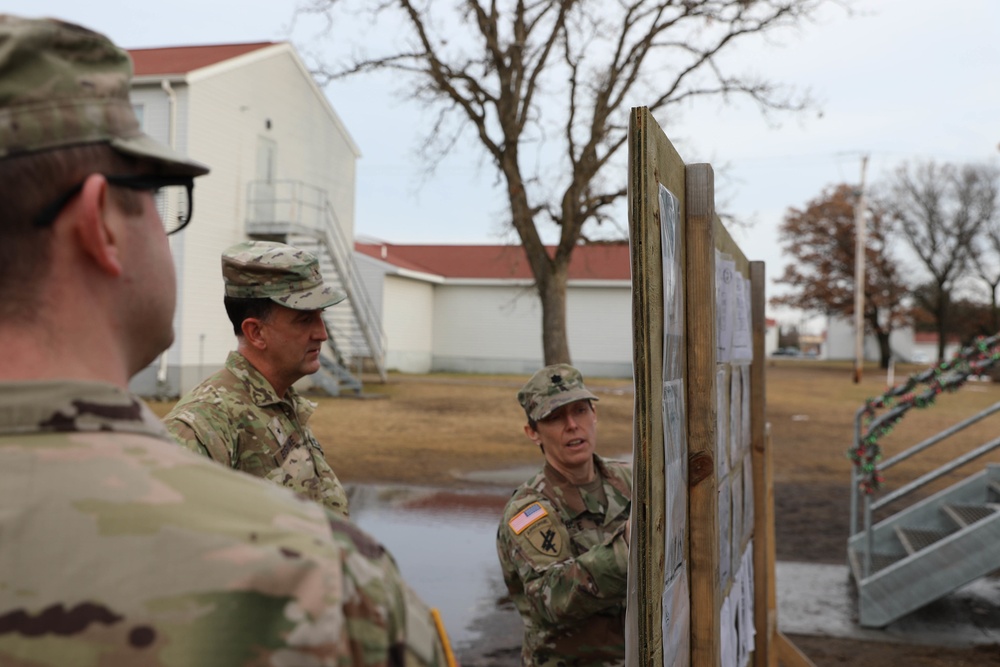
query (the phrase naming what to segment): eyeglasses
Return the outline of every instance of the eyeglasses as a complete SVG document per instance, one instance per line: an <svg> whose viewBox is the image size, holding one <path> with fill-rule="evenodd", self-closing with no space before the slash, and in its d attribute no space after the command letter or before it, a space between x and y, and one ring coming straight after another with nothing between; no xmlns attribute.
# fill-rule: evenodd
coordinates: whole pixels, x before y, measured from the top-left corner
<svg viewBox="0 0 1000 667"><path fill-rule="evenodd" d="M177 233L189 224L193 210L193 196L194 178L189 176L130 175L104 175L105 180L112 185L139 191L149 191L155 196L158 210L167 235ZM61 196L40 212L34 221L35 227L43 227L53 224L61 211L83 188L84 180Z"/></svg>

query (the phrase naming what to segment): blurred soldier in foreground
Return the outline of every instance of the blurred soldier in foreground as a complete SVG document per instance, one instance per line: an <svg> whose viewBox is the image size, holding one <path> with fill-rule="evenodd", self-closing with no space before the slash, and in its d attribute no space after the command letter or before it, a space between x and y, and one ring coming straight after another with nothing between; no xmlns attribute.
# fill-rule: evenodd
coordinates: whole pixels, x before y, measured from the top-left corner
<svg viewBox="0 0 1000 667"><path fill-rule="evenodd" d="M323 283L317 259L311 254L278 242L252 241L234 245L222 254L222 270L225 287L225 306L237 338L237 351L230 352L224 368L190 391L164 419L169 431L184 445L225 465L285 486L346 517L349 513L347 496L307 423L316 406L294 390L292 383L320 369L320 349L327 336L321 310L342 301L346 296Z"/></svg>
<svg viewBox="0 0 1000 667"><path fill-rule="evenodd" d="M526 413L525 435L540 447L546 463L541 471L516 490L507 504L498 530L497 547L506 585L525 625L522 666L561 665L621 665L625 659L624 627L632 479L631 468L623 463L605 460L595 454L597 418L594 403L599 399L586 388L580 372L564 363L540 369L518 393L517 398Z"/></svg>
<svg viewBox="0 0 1000 667"><path fill-rule="evenodd" d="M175 297L174 271L166 235L190 222L193 179L209 170L142 135L128 99L131 65L128 55L101 35L70 24L0 15L0 312L0 610L0 665L339 665L440 664L443 649L426 608L410 596L387 552L356 529L276 485L228 470L177 446L147 406L126 391L129 379L171 344ZM187 196L183 219L161 221L155 200L176 185Z"/></svg>

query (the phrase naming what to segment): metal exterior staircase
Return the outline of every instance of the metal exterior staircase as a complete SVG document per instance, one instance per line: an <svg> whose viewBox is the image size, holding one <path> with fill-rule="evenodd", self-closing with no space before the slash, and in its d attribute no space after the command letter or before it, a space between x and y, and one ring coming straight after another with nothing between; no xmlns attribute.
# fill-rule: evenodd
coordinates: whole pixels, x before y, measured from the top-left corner
<svg viewBox="0 0 1000 667"><path fill-rule="evenodd" d="M313 382L332 395L339 395L345 391L362 392L361 371L366 366L377 373L383 382L388 381L385 360L385 336L380 320L364 287L354 260L352 242L345 235L325 191L297 181L250 182L248 188L246 232L252 238L281 241L317 255L325 282L347 293L346 301L324 310L323 317L329 336L319 372L310 377Z"/></svg>
<svg viewBox="0 0 1000 667"><path fill-rule="evenodd" d="M848 455L854 461L851 476L850 536L848 540L848 561L858 593L858 621L864 627L881 627L971 582L1000 569L1000 467L994 464L945 489L917 502L872 526L873 513L999 449L1000 438L994 438L969 450L892 491L874 498L882 484L882 472L1000 412L1000 401L883 461L877 439L886 433L914 407L928 407L941 392L958 390L971 376L981 376L1000 361L1000 333L988 338L978 338L949 360L914 375L875 398L867 399L855 415L854 441ZM876 417L876 410L888 410Z"/></svg>
<svg viewBox="0 0 1000 667"><path fill-rule="evenodd" d="M872 526L870 532L859 532L849 539L848 552L851 569L858 591L859 624L866 627L882 627L912 611L1000 568L1000 466L988 465L985 469L947 488Z"/></svg>

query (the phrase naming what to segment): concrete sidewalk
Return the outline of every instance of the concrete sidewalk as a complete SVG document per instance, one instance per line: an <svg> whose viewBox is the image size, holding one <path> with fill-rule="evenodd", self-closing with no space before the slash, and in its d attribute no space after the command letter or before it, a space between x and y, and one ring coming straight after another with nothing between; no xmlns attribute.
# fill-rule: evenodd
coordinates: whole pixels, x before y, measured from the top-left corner
<svg viewBox="0 0 1000 667"><path fill-rule="evenodd" d="M926 606L881 629L864 629L856 623L856 592L847 566L786 562L776 564L776 588L778 608L778 627L784 634L852 638L860 640L957 647L966 647L983 644L1000 644L1000 579L986 578L978 580L933 603Z"/></svg>

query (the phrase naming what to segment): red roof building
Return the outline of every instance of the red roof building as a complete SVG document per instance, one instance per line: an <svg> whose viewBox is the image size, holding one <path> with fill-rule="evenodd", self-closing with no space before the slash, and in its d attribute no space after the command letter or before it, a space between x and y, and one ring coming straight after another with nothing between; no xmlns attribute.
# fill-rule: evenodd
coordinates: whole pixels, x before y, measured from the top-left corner
<svg viewBox="0 0 1000 667"><path fill-rule="evenodd" d="M445 279L518 280L534 281L523 247L504 245L404 245L355 242L355 251L399 268L439 276ZM569 280L574 281L630 281L630 253L627 243L582 245L574 249L569 269ZM549 247L550 254L555 248Z"/></svg>
<svg viewBox="0 0 1000 667"><path fill-rule="evenodd" d="M186 74L199 69L233 59L239 56L278 44L274 42L258 42L256 43L211 45L131 49L128 54L132 57L135 77L177 75Z"/></svg>
<svg viewBox="0 0 1000 667"><path fill-rule="evenodd" d="M424 374L431 371L530 374L543 365L542 343L542 307L523 248L510 245L402 245L373 242L354 243L360 274L381 318L387 341L387 368ZM570 350L574 364L587 376L630 377L632 361L630 253L627 243L583 245L574 249L569 271L566 316Z"/></svg>

